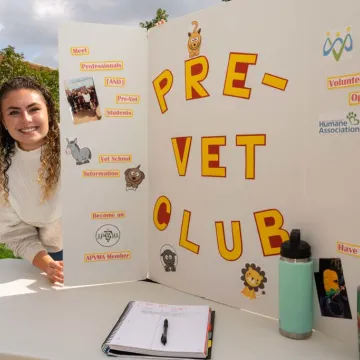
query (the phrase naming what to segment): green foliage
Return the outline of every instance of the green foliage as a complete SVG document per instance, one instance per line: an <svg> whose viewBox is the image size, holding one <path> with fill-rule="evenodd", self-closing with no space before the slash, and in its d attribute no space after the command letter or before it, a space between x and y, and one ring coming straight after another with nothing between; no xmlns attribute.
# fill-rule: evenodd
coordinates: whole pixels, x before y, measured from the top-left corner
<svg viewBox="0 0 360 360"><path fill-rule="evenodd" d="M16 258L11 250L7 249L4 245L0 244L0 261L1 259L12 258Z"/></svg>
<svg viewBox="0 0 360 360"><path fill-rule="evenodd" d="M166 22L169 16L166 10L159 8L157 10L155 18L154 18L150 21L140 22L140 27L145 28L148 30L156 25L156 23L160 21L161 20L165 20Z"/></svg>
<svg viewBox="0 0 360 360"><path fill-rule="evenodd" d="M45 67L41 67L37 69L32 68L29 63L25 61L23 53L17 53L14 47L9 45L9 46L1 50L0 53L4 58L0 64L0 84L16 76L31 76L44 85L48 88L52 95L57 105L59 104L59 73L57 69L50 69Z"/></svg>

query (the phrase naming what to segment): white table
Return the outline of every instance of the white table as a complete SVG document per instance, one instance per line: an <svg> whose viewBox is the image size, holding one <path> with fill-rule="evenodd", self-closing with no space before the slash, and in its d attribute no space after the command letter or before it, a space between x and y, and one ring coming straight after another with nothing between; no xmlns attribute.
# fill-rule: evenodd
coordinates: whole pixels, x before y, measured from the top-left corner
<svg viewBox="0 0 360 360"><path fill-rule="evenodd" d="M231 360L235 359L258 360L262 359L293 360L358 360L355 343L351 349L337 341L326 337L316 331L311 339L303 341L295 341L284 338L278 332L277 321L212 302L171 289L161 285L145 282L138 282L92 286L88 287L57 288L50 285L45 277L24 260L0 260L0 359L100 360L109 359L99 350L103 341L128 302L132 300L141 300L174 304L210 304L216 311L216 319L212 360Z"/></svg>

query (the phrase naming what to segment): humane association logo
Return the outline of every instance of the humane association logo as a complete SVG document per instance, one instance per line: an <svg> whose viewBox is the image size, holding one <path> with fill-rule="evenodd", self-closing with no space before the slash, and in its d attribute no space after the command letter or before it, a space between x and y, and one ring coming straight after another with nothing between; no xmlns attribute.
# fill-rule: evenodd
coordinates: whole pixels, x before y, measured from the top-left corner
<svg viewBox="0 0 360 360"><path fill-rule="evenodd" d="M116 226L107 224L100 227L96 232L96 240L101 246L106 247L111 247L118 243L120 239L120 231Z"/></svg>
<svg viewBox="0 0 360 360"><path fill-rule="evenodd" d="M338 30L333 37L330 32L326 32L326 39L323 46L323 56L326 57L332 55L334 59L338 62L342 57L344 53L350 53L353 49L353 39L351 33L351 27L347 27L346 32L343 36Z"/></svg>
<svg viewBox="0 0 360 360"><path fill-rule="evenodd" d="M321 134L334 135L339 134L360 133L360 120L358 117L357 113L353 112L348 112L342 116L334 117L328 120L323 119L319 120L318 124L319 128L319 133Z"/></svg>

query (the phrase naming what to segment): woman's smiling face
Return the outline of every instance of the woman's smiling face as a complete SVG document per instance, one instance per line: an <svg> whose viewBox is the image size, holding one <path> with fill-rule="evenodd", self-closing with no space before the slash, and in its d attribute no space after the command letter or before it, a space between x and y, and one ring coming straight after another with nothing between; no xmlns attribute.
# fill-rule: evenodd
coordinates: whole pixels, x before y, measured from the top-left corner
<svg viewBox="0 0 360 360"><path fill-rule="evenodd" d="M45 101L42 95L36 91L24 89L10 91L3 99L1 103L1 111L3 123L12 138L18 143L20 148L26 151L30 151L39 148L44 144L46 136L49 130L49 122L47 106Z"/></svg>

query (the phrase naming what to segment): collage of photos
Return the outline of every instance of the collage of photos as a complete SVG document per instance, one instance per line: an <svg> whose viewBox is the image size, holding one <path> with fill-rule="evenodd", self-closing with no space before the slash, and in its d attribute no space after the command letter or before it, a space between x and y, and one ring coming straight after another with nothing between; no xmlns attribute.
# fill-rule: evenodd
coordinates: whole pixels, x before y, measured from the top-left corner
<svg viewBox="0 0 360 360"><path fill-rule="evenodd" d="M93 77L83 77L65 81L65 91L72 115L74 125L76 125L90 122L100 120L102 116Z"/></svg>

